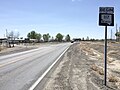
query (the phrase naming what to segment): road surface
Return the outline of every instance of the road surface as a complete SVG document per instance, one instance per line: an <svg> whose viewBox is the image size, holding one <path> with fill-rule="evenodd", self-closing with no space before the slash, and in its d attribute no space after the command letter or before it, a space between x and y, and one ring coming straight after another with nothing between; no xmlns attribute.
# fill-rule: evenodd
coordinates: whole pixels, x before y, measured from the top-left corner
<svg viewBox="0 0 120 90"><path fill-rule="evenodd" d="M47 46L45 48L45 46L40 48L28 51L18 53L9 55L3 56L0 57L0 90L28 90L33 84L47 69L57 58L65 49L71 45L70 43L65 43L63 44L59 44Z"/></svg>

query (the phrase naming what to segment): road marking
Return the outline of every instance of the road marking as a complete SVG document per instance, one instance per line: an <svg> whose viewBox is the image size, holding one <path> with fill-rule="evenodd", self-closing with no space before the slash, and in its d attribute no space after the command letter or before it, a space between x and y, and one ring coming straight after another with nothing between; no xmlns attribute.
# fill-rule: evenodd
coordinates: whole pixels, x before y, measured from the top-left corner
<svg viewBox="0 0 120 90"><path fill-rule="evenodd" d="M65 53L69 48L70 46L68 48L64 50L64 51L55 61L47 70L43 73L41 77L37 78L39 79L27 90L34 90L35 88L41 81L47 74L58 61Z"/></svg>
<svg viewBox="0 0 120 90"><path fill-rule="evenodd" d="M27 56L28 57L24 56L26 57L21 56L14 59L15 60L4 61L0 62L0 68L14 63L25 60L32 57L29 56L31 55ZM39 55L35 53L35 55L33 56L35 56ZM43 54L44 54L44 53L43 52Z"/></svg>
<svg viewBox="0 0 120 90"><path fill-rule="evenodd" d="M28 58L30 57L26 57L24 58L19 57L15 59L17 59L18 60L14 60L6 62L1 63L0 61L0 68L14 63L25 60L27 58Z"/></svg>
<svg viewBox="0 0 120 90"><path fill-rule="evenodd" d="M0 65L0 68L13 63L15 63L19 60L15 60L13 61L9 61L11 62L4 63Z"/></svg>

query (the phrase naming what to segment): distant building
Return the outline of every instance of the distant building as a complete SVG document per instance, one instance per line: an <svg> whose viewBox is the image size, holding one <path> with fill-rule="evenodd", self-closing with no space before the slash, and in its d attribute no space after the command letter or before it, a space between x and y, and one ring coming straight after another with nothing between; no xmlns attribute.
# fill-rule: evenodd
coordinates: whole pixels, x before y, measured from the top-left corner
<svg viewBox="0 0 120 90"><path fill-rule="evenodd" d="M1 44L3 40L7 40L8 39L4 37L0 37L0 42Z"/></svg>
<svg viewBox="0 0 120 90"><path fill-rule="evenodd" d="M7 38L5 37L0 37L0 44L4 46L7 46Z"/></svg>

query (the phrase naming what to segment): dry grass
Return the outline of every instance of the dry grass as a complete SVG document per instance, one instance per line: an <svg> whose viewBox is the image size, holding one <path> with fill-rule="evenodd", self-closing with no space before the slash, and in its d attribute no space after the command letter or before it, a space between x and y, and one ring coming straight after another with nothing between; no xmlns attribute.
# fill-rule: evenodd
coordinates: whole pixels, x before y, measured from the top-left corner
<svg viewBox="0 0 120 90"><path fill-rule="evenodd" d="M110 60L108 57L108 64L109 64L115 61L116 60Z"/></svg>
<svg viewBox="0 0 120 90"><path fill-rule="evenodd" d="M91 69L97 72L101 75L104 75L104 71L102 67L101 69L98 65L97 67L95 64L91 66Z"/></svg>
<svg viewBox="0 0 120 90"><path fill-rule="evenodd" d="M115 76L112 75L108 77L109 82L118 82L118 78Z"/></svg>
<svg viewBox="0 0 120 90"><path fill-rule="evenodd" d="M2 50L2 46L0 44L0 52Z"/></svg>
<svg viewBox="0 0 120 90"><path fill-rule="evenodd" d="M94 56L96 56L92 50L92 49L87 46L84 44L82 44L81 47L82 50L89 55Z"/></svg>
<svg viewBox="0 0 120 90"><path fill-rule="evenodd" d="M7 48L5 47L0 45L0 51L2 51Z"/></svg>
<svg viewBox="0 0 120 90"><path fill-rule="evenodd" d="M95 71L98 71L98 68L95 64L91 66L91 69Z"/></svg>
<svg viewBox="0 0 120 90"><path fill-rule="evenodd" d="M117 55L116 54L120 52L118 51L112 51L112 50L108 52L109 57L110 56L113 55Z"/></svg>
<svg viewBox="0 0 120 90"><path fill-rule="evenodd" d="M100 75L104 75L104 71L103 68L99 68L98 72L99 72Z"/></svg>

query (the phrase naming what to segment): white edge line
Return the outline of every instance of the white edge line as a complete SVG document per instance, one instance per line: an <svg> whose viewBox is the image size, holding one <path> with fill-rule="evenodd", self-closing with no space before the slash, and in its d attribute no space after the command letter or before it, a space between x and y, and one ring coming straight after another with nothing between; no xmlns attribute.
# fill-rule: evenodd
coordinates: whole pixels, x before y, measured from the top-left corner
<svg viewBox="0 0 120 90"><path fill-rule="evenodd" d="M27 90L34 90L35 88L41 81L51 69L58 61L64 54L69 48L70 46L68 48L64 50L64 51L56 60L48 69L44 72L40 78L38 78L38 80Z"/></svg>

